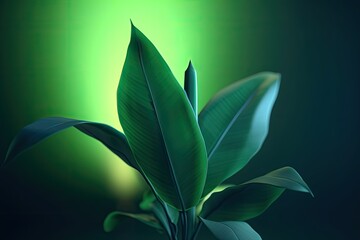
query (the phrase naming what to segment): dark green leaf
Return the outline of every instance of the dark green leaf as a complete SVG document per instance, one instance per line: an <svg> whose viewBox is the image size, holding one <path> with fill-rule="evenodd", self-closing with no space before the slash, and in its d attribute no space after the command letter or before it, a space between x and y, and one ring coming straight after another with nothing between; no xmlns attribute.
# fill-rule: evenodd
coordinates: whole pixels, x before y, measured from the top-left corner
<svg viewBox="0 0 360 240"><path fill-rule="evenodd" d="M179 211L176 209L172 207L165 203L165 208L169 215L171 221L175 226L178 222L179 216Z"/></svg>
<svg viewBox="0 0 360 240"><path fill-rule="evenodd" d="M261 177L256 178L245 183L234 187L230 187L221 192L212 194L210 198L205 202L201 213L201 217L218 221L245 221L261 214L287 189L304 192L312 193L307 185L296 171L288 166L269 173Z"/></svg>
<svg viewBox="0 0 360 240"><path fill-rule="evenodd" d="M314 196L311 190L306 183L302 178L298 172L294 169L290 167L285 167L278 169L271 172L263 176L256 178L253 179L243 184L257 183L273 185L274 186L296 191L310 193L314 198Z"/></svg>
<svg viewBox="0 0 360 240"><path fill-rule="evenodd" d="M169 235L171 236L171 228L170 224L172 223L175 228L178 220L179 214L177 210L169 206L165 203L161 204L156 198L154 194L149 190L144 193L143 198L143 199L140 204L140 209L141 209L148 212L152 212L160 222ZM169 223L166 213L167 213L170 219L171 223Z"/></svg>
<svg viewBox="0 0 360 240"><path fill-rule="evenodd" d="M188 67L185 72L185 75L184 88L186 92L187 96L194 111L194 112L197 119L198 103L198 98L197 79L197 75L194 67L193 66L191 61L190 60Z"/></svg>
<svg viewBox="0 0 360 240"><path fill-rule="evenodd" d="M162 200L178 209L187 209L197 204L201 196L206 176L207 162L205 145L191 106L184 91L176 80L166 63L155 47L139 30L132 26L132 32L127 54L118 89L118 112L121 123L135 156L136 160L146 176Z"/></svg>
<svg viewBox="0 0 360 240"><path fill-rule="evenodd" d="M163 230L160 224L157 219L153 216L148 214L135 214L117 211L111 213L105 218L103 226L105 232L110 232L114 230L121 222L121 221L124 216L127 217L133 218L143 223L159 230Z"/></svg>
<svg viewBox="0 0 360 240"><path fill-rule="evenodd" d="M205 225L214 235L217 239L222 240L261 240L261 238L259 234L248 224L244 222L235 221L217 222L212 221L204 219L201 219L202 221Z"/></svg>
<svg viewBox="0 0 360 240"><path fill-rule="evenodd" d="M19 134L15 138L10 145L5 162L10 161L18 155L29 148L50 136L69 127L74 127L86 134L98 140L102 143L122 159L129 165L137 169L139 168L133 157L133 155L126 138L124 134L109 126L104 124L80 120L58 117L50 117L38 120L23 128Z"/></svg>
<svg viewBox="0 0 360 240"><path fill-rule="evenodd" d="M268 132L271 111L277 95L280 83L280 75L275 73L263 72L252 76L243 80L237 82L224 89L214 96L204 108L199 115L199 123L206 145L208 156L208 169L207 178L203 194L205 196L218 185L228 178L242 169L261 147Z"/></svg>

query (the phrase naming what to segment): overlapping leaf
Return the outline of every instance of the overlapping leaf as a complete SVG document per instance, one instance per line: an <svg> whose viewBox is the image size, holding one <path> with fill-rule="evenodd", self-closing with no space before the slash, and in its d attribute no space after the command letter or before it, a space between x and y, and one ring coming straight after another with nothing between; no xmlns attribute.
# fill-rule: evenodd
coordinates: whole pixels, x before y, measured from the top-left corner
<svg viewBox="0 0 360 240"><path fill-rule="evenodd" d="M135 156L137 162L162 200L180 210L191 208L197 204L201 196L206 176L207 162L205 145L191 106L184 91L176 80L166 63L152 43L137 29L133 25L131 38L118 90L118 110L120 121Z"/></svg>
<svg viewBox="0 0 360 240"><path fill-rule="evenodd" d="M98 140L128 164L136 169L138 169L137 163L135 161L131 150L124 134L109 126L104 124L80 120L58 117L51 117L38 120L24 127L12 142L9 148L5 162L10 161L18 155L48 137L58 132L70 127L74 127L86 134Z"/></svg>
<svg viewBox="0 0 360 240"><path fill-rule="evenodd" d="M278 92L280 81L280 75L275 73L266 72L257 74L233 84L216 94L204 108L199 115L199 123L206 145L208 156L208 170L206 183L203 194L205 196L218 185L228 178L242 169L261 147L267 135L271 111Z"/></svg>
<svg viewBox="0 0 360 240"><path fill-rule="evenodd" d="M263 176L259 177L237 186L227 188L221 192L212 194L210 198L204 203L201 214L201 217L211 220L220 221L245 221L261 214L287 189L297 191L312 193L308 186L294 169L289 167L285 167L271 172Z"/></svg>
<svg viewBox="0 0 360 240"><path fill-rule="evenodd" d="M227 221L225 222L217 222L204 219L200 219L205 225L214 235L217 239L222 240L261 240L261 238L259 234L248 224L244 222Z"/></svg>

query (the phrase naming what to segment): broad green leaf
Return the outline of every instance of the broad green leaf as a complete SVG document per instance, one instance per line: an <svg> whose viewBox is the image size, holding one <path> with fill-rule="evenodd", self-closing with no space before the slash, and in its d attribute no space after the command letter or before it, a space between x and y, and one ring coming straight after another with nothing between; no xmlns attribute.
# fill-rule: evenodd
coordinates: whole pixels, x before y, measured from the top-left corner
<svg viewBox="0 0 360 240"><path fill-rule="evenodd" d="M137 163L135 161L131 150L124 134L109 126L104 124L80 120L58 117L50 117L38 120L28 125L21 130L19 134L15 137L10 146L4 163L11 160L24 151L50 136L69 127L74 127L86 134L98 140L128 164L136 169L138 169Z"/></svg>
<svg viewBox="0 0 360 240"><path fill-rule="evenodd" d="M197 80L197 76L195 68L193 66L191 61L190 60L188 67L185 72L184 90L186 91L187 96L194 111L196 117L197 119L198 103L198 97Z"/></svg>
<svg viewBox="0 0 360 240"><path fill-rule="evenodd" d="M197 204L201 196L206 176L207 162L205 145L191 106L184 91L175 78L164 60L153 44L136 28L132 24L131 40L129 46L118 89L118 110L120 121L138 164L162 200L179 210L189 209Z"/></svg>
<svg viewBox="0 0 360 240"><path fill-rule="evenodd" d="M109 214L108 214L104 221L103 227L105 232L110 232L114 230L121 222L121 220L125 217L123 216L133 218L145 224L157 229L158 230L162 230L162 228L158 220L153 216L149 214L136 214L117 211L116 211Z"/></svg>
<svg viewBox="0 0 360 240"><path fill-rule="evenodd" d="M201 213L201 217L212 220L221 221L245 221L261 214L287 189L296 191L312 193L308 186L294 169L290 167L285 167L271 172L263 176L259 177L237 186L227 188L221 192L215 193L205 202Z"/></svg>
<svg viewBox="0 0 360 240"><path fill-rule="evenodd" d="M259 234L248 224L246 222L234 221L217 222L208 220L201 218L201 220L205 225L214 235L217 239L222 240L261 240L261 238Z"/></svg>
<svg viewBox="0 0 360 240"><path fill-rule="evenodd" d="M268 132L271 111L277 95L280 83L280 75L275 73L267 72L257 74L235 83L227 87L214 96L204 108L199 115L199 123L206 145L208 157L208 170L206 182L203 194L204 197L213 189L222 182L242 169L256 153L261 147Z"/></svg>

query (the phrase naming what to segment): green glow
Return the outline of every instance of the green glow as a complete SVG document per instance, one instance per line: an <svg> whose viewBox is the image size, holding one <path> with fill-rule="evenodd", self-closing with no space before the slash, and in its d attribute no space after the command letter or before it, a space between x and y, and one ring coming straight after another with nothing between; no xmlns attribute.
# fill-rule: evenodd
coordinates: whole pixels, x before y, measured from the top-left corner
<svg viewBox="0 0 360 240"><path fill-rule="evenodd" d="M28 48L33 57L26 67L35 73L32 79L38 102L42 102L41 106L33 107L31 115L35 118L52 115L70 117L106 123L121 130L117 115L116 92L130 37L130 19L153 42L169 65L179 82L183 85L184 72L190 59L198 72L199 90L199 109L221 87L235 80L228 76L227 71L234 65L226 66L226 54L235 50L222 42L231 36L230 22L225 18L220 21L219 14L228 11L215 1L192 1L188 0L168 1L164 0L154 1L83 1L55 1L51 4L30 6L29 25L25 25L27 38L31 44ZM98 158L108 159L95 164L95 170L101 166L107 170L96 177L85 175L90 179L108 179L103 183L115 197L128 198L138 193L142 186L135 173L104 148L98 147L90 149L93 140L80 137L78 133L74 133L72 139L79 148L90 150L82 155L94 154ZM233 39L229 42L239 44L239 39ZM80 165L87 162L78 160Z"/></svg>
<svg viewBox="0 0 360 240"><path fill-rule="evenodd" d="M183 75L189 59L200 65L202 61L207 61L207 56L202 56L198 53L206 50L207 36L206 32L208 28L207 22L202 19L206 16L203 6L205 2L197 1L130 1L126 4L122 1L103 1L100 5L95 1L79 1L69 3L64 13L67 20L65 24L67 41L66 50L68 54L65 59L70 69L64 70L74 74L65 81L71 81L71 96L80 95L74 104L74 98L69 98L65 105L70 108L72 113L79 117L107 123L121 130L116 111L116 91L130 37L130 19L145 33L158 48L181 84L183 84ZM116 195L121 197L124 193L128 196L140 187L139 182L133 172L126 166L116 159L105 162L108 167L108 181L110 188ZM116 158L105 150L101 154L107 158Z"/></svg>

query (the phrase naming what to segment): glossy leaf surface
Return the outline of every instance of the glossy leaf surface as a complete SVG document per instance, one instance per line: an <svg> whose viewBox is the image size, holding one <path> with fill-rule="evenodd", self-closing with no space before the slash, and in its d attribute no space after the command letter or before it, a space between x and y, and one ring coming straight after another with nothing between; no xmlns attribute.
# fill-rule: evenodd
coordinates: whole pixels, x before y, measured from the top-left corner
<svg viewBox="0 0 360 240"><path fill-rule="evenodd" d="M280 75L275 73L267 72L257 74L235 83L227 87L214 96L204 108L199 115L199 123L206 145L208 157L208 170L206 183L203 194L205 196L218 185L228 178L242 169L261 147L268 132L271 111L277 95L280 83Z"/></svg>
<svg viewBox="0 0 360 240"><path fill-rule="evenodd" d="M217 222L204 219L200 219L205 225L214 235L217 239L222 240L261 240L261 238L259 234L248 224L246 222L242 222L238 221L238 222L233 221Z"/></svg>
<svg viewBox="0 0 360 240"><path fill-rule="evenodd" d="M289 167L285 167L271 172L263 176L256 178L245 183L234 187L230 187L221 192L212 194L210 198L205 202L201 213L201 217L212 220L221 221L245 221L261 214L287 189L304 192L312 194L310 189L297 172L293 169Z"/></svg>
<svg viewBox="0 0 360 240"><path fill-rule="evenodd" d="M201 196L206 176L207 165L205 145L191 106L184 91L175 78L164 60L153 44L136 28L132 26L131 40L129 46L118 89L118 110L120 121L135 156L137 162L162 200L178 209L187 209L197 204Z"/></svg>
<svg viewBox="0 0 360 240"><path fill-rule="evenodd" d="M12 142L9 148L5 162L10 161L18 155L41 141L54 134L70 127L74 127L86 134L98 140L102 143L109 149L123 160L129 165L137 169L139 168L133 157L133 155L126 138L124 134L109 126L104 124L80 120L58 117L51 117L38 120L28 125L22 129Z"/></svg>

